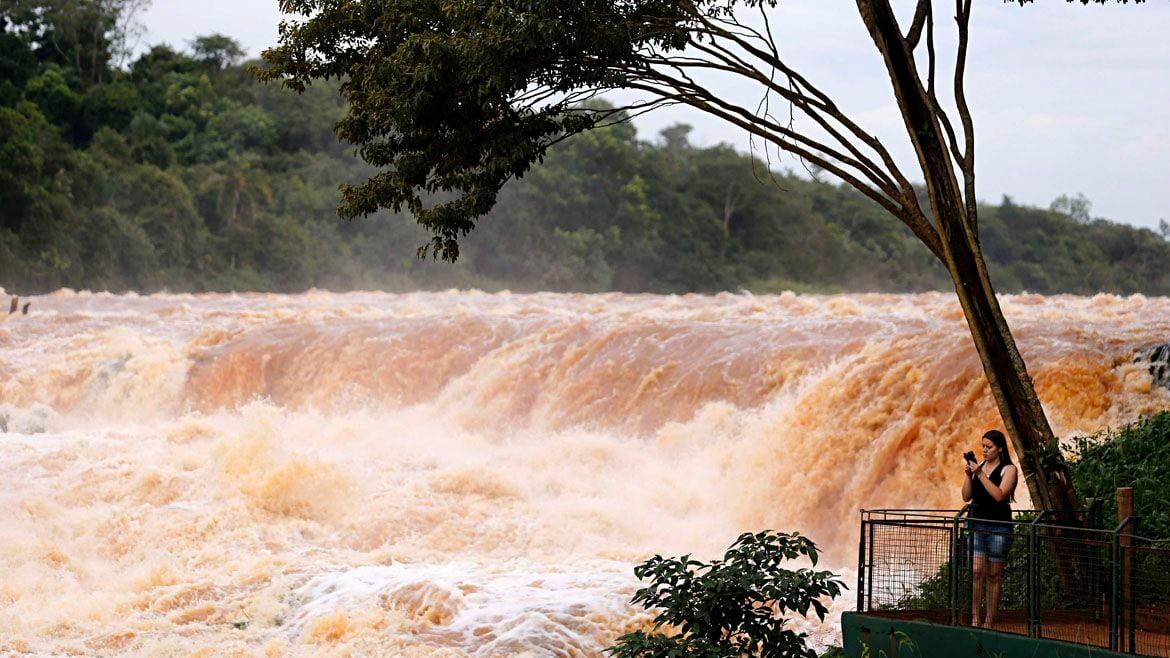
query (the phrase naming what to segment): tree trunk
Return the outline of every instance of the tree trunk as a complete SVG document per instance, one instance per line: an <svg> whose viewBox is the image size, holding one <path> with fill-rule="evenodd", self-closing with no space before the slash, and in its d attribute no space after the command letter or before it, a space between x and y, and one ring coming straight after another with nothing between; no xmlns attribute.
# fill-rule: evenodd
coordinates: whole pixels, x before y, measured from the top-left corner
<svg viewBox="0 0 1170 658"><path fill-rule="evenodd" d="M943 261L950 274L993 395L1012 443L1035 508L1075 512L1080 510L1068 470L1002 312L989 279L975 227L976 217L969 216L943 134L935 115L933 101L919 78L910 46L901 33L888 0L856 0L860 14L885 61L908 134L914 146L927 187L935 224L943 244Z"/></svg>
<svg viewBox="0 0 1170 658"><path fill-rule="evenodd" d="M1039 509L1076 512L1080 509L1067 468L1026 369L994 293L977 238L954 222L943 220L940 224L949 271L992 392L1013 445L1034 506Z"/></svg>

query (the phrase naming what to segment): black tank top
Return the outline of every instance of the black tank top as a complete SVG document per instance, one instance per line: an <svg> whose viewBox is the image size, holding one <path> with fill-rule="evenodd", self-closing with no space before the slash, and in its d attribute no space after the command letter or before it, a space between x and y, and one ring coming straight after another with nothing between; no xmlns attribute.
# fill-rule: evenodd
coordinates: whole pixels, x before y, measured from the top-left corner
<svg viewBox="0 0 1170 658"><path fill-rule="evenodd" d="M969 518L993 521L1012 521L1012 515L1009 500L997 501L986 489L980 479L973 477L972 488L972 505ZM989 480L998 487L1001 483L1003 478L1003 470L1006 464L1000 463L988 476Z"/></svg>

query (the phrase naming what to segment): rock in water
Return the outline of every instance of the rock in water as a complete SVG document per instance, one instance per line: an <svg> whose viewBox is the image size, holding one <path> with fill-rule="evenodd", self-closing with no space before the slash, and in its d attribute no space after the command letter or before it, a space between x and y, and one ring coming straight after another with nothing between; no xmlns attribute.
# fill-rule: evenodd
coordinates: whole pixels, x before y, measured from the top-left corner
<svg viewBox="0 0 1170 658"><path fill-rule="evenodd" d="M1170 343L1164 343L1140 351L1134 356L1133 363L1143 363L1148 365L1148 369L1153 379L1153 384L1170 390Z"/></svg>

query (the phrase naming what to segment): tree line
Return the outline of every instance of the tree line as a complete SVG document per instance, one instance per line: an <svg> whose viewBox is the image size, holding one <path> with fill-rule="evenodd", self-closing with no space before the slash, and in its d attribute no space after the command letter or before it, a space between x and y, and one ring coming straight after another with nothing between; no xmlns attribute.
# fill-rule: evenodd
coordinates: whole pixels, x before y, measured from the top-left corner
<svg viewBox="0 0 1170 658"><path fill-rule="evenodd" d="M299 291L309 288L398 290L473 286L488 289L680 293L717 291L906 292L952 289L947 272L898 220L854 189L817 180L796 160L787 171L772 169L727 145L700 147L690 142L688 125L674 125L648 141L623 123L577 135L553 147L542 164L503 188L495 208L462 244L462 257L455 265L416 258L416 249L430 238L407 213L380 212L363 220L338 220L339 182L362 180L376 173L333 133L346 108L335 83L316 84L300 95L255 81L238 43L221 35L200 36L183 49L159 44L130 60L124 41L129 0L2 0L0 11L0 287L27 295L63 287L115 291ZM1085 199L1063 197L1046 210L1004 200L980 206L981 237L993 280L1000 292L1170 294L1170 243L1164 234L1092 218Z"/></svg>

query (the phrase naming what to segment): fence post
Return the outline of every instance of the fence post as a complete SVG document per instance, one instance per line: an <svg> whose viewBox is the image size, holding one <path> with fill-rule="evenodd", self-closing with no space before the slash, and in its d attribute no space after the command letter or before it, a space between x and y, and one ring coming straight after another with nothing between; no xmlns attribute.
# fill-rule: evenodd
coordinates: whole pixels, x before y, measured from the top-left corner
<svg viewBox="0 0 1170 658"><path fill-rule="evenodd" d="M859 538L857 582L857 613L865 612L864 605L864 598L865 586L867 579L865 578L866 536L867 523L866 514L864 508L861 512L861 518Z"/></svg>
<svg viewBox="0 0 1170 658"><path fill-rule="evenodd" d="M1126 613L1132 598L1132 585L1129 565L1132 541L1132 526L1122 533L1121 531L1132 518L1134 511L1134 491L1132 487L1120 487L1116 489L1115 496L1119 520L1125 519L1120 528L1119 545L1120 571L1122 584L1120 605L1117 612L1119 623L1119 635L1127 638L1129 634L1122 635L1121 631L1128 628L1132 628L1134 624L1133 616Z"/></svg>
<svg viewBox="0 0 1170 658"><path fill-rule="evenodd" d="M1038 590L1039 582L1039 565L1038 552L1037 525L1047 511L1042 509L1033 519L1028 528L1027 549L1027 571L1026 575L1027 601L1028 633L1030 637L1041 637L1040 603Z"/></svg>
<svg viewBox="0 0 1170 658"><path fill-rule="evenodd" d="M867 603L870 609L872 609L874 572L874 525L871 520L869 524L868 543L868 565L869 573L866 585L867 589Z"/></svg>
<svg viewBox="0 0 1170 658"><path fill-rule="evenodd" d="M1128 642L1128 647L1129 653L1136 654L1136 597L1130 596L1128 604L1128 610L1129 620L1128 629L1129 633ZM1126 561L1128 569L1126 576L1127 582L1132 583L1135 569L1134 551L1133 551L1132 542L1126 552ZM1135 534L1136 519L1130 526L1130 535Z"/></svg>
<svg viewBox="0 0 1170 658"><path fill-rule="evenodd" d="M952 565L950 577L950 613L952 625L959 625L960 601L960 588L966 573L967 566L970 562L969 548L961 526L969 511L971 504L965 504L954 516L952 522Z"/></svg>
<svg viewBox="0 0 1170 658"><path fill-rule="evenodd" d="M1028 527L1026 575L1027 617L1028 633L1029 637L1038 637L1036 614L1037 608L1036 575L1035 571L1036 563L1035 527L1034 522Z"/></svg>
<svg viewBox="0 0 1170 658"><path fill-rule="evenodd" d="M1110 651L1118 651L1122 634L1122 619L1123 615L1121 598L1122 590L1121 582L1125 573L1121 563L1122 548L1121 543L1122 534L1131 522L1131 516L1121 521L1112 535L1110 569L1110 603L1109 610L1110 632Z"/></svg>
<svg viewBox="0 0 1170 658"><path fill-rule="evenodd" d="M958 571L960 567L959 554L959 545L958 514L951 522L949 537L950 542L949 547L950 557L948 590L949 623L953 626L958 624L958 586L959 578Z"/></svg>

